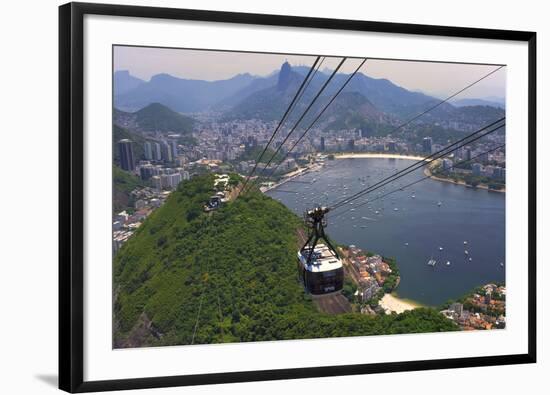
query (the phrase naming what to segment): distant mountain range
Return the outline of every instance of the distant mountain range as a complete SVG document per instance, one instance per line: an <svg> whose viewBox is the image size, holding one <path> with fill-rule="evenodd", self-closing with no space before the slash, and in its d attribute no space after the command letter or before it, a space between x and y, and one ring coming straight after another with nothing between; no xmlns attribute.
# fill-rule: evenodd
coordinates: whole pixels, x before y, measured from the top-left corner
<svg viewBox="0 0 550 395"><path fill-rule="evenodd" d="M178 112L192 112L201 111L218 104L236 93L250 84L256 78L249 74L240 74L230 79L210 82L210 81L183 79L166 74L159 74L154 76L147 82L133 77L126 71L116 71L114 77L114 85L115 107L119 109L132 112L140 109L151 103L160 103Z"/></svg>
<svg viewBox="0 0 550 395"><path fill-rule="evenodd" d="M254 118L268 121L280 119L299 87L309 68L304 66L291 67L286 61L279 71L264 77L259 77L248 74L240 74L230 79L215 81L208 81L184 79L165 74L155 75L147 82L134 77L126 71L116 71L114 77L115 107L136 114L153 103L167 107L177 113L188 113L211 110L222 113L225 120ZM396 119L404 119L421 112L439 102L441 100L419 92L414 92L398 86L386 79L376 79L358 72L324 115L323 122L340 127L356 127L364 123L375 124L386 124ZM503 103L481 99L462 99L452 103L444 103L421 118L428 122L450 121L469 122L469 116L475 114L476 121L491 120L494 113L504 114ZM313 107L304 124L311 120L350 75L338 72ZM293 114L300 114L306 107L330 75L328 71L318 71L308 87ZM163 117L155 116L157 123ZM296 120L296 115L289 120Z"/></svg>
<svg viewBox="0 0 550 395"><path fill-rule="evenodd" d="M492 100L486 99L474 99L468 98L466 99L461 99L453 101L452 100L452 104L459 107L470 106L488 106L498 108L505 109L505 103L504 99L492 98Z"/></svg>

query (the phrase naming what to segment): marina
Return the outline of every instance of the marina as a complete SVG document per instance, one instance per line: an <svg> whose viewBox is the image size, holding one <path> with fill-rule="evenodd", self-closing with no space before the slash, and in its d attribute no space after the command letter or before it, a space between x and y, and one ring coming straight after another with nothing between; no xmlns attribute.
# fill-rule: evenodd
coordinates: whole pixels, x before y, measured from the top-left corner
<svg viewBox="0 0 550 395"><path fill-rule="evenodd" d="M426 305L437 306L449 299L455 298L484 283L505 280L505 239L504 234L505 212L505 194L496 194L430 179L415 185L414 193L403 186L422 177L424 172L420 169L392 185L379 190L328 214L327 234L339 244L352 244L397 259L402 278L396 293L401 297L417 301ZM294 194L279 192L276 187L267 193L280 201L300 216L306 208L327 204L340 196L352 196L360 190L412 164L413 160L389 158L352 158L327 161L320 171L295 177L294 181L305 182L309 184L293 184ZM290 189L290 183L286 183L284 190ZM396 192L383 198L392 191Z"/></svg>

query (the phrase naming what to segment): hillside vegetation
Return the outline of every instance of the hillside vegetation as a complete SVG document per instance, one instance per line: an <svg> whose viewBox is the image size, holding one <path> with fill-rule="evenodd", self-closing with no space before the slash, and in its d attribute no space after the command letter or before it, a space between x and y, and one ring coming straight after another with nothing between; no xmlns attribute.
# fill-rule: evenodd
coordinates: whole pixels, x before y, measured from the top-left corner
<svg viewBox="0 0 550 395"><path fill-rule="evenodd" d="M140 129L146 131L163 131L170 132L189 133L192 129L194 121L192 118L182 115L159 103L152 103L145 107L135 113L137 123Z"/></svg>
<svg viewBox="0 0 550 395"><path fill-rule="evenodd" d="M123 210L132 211L135 202L131 194L131 193L135 188L147 186L149 184L133 174L122 169L118 165L113 165L113 212L117 213Z"/></svg>
<svg viewBox="0 0 550 395"><path fill-rule="evenodd" d="M201 176L182 183L162 207L154 212L114 258L114 343L116 347L129 347L271 340L456 330L456 326L433 309L418 309L398 315L372 316L349 314L334 316L319 313L297 280L296 269L297 228L301 226L299 218L277 201L258 193L245 196L210 214L202 212L202 205L211 193L213 182L212 176Z"/></svg>

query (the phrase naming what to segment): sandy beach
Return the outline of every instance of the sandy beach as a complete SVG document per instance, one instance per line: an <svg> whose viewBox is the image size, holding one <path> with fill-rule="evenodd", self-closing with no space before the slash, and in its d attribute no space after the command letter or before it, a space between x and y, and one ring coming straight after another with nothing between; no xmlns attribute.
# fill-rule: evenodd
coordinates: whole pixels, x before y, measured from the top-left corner
<svg viewBox="0 0 550 395"><path fill-rule="evenodd" d="M295 170L284 175L282 179L278 182L269 187L260 187L260 191L263 193L267 192L271 190L279 187L283 185L287 182L299 176L307 174L308 172L317 171L321 170L323 166L317 164L317 165L302 167L304 168L299 168Z"/></svg>
<svg viewBox="0 0 550 395"><path fill-rule="evenodd" d="M403 300L391 294L385 294L380 301L380 306L385 309L387 315L392 312L401 313L405 311L414 309L421 306L410 301Z"/></svg>

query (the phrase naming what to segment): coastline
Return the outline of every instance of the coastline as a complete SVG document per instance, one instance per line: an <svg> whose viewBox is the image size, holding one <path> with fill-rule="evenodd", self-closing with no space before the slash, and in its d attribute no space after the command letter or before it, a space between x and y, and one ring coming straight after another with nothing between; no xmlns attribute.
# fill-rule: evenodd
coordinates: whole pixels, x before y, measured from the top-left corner
<svg viewBox="0 0 550 395"><path fill-rule="evenodd" d="M463 181L456 181L451 179L438 177L433 175L430 170L429 167L425 167L427 168L424 168L424 174L432 179L437 181L451 183L451 184L460 185L467 188L477 189L481 189L486 190L492 192L503 193L507 192L505 188L500 190L495 189L491 189L487 186L489 185L482 184L478 184L475 188L470 186Z"/></svg>
<svg viewBox="0 0 550 395"><path fill-rule="evenodd" d="M419 160L430 161L424 157L420 156L408 155L393 154L381 153L342 153L340 154L334 154L334 159L350 159L369 158L392 159ZM507 192L505 188L500 190L495 189L491 189L485 184L479 184L474 188L470 186L463 181L455 181L451 179L443 178L432 175L430 170L427 166L424 170L424 174L432 179L437 181L451 183L457 185L461 185L468 188L479 189L486 190L492 192L503 193Z"/></svg>
<svg viewBox="0 0 550 395"><path fill-rule="evenodd" d="M394 312L399 314L405 311L412 310L416 308L423 307L420 303L407 299L399 298L396 294L392 292L393 293L387 293L381 298L379 303L382 308L386 311L386 314L390 314Z"/></svg>
<svg viewBox="0 0 550 395"><path fill-rule="evenodd" d="M312 165L301 168L299 168L284 175L282 179L278 182L269 187L260 187L260 192L264 193L277 188L281 186L299 176L304 175L310 172L320 170L323 166L318 164L312 166Z"/></svg>
<svg viewBox="0 0 550 395"><path fill-rule="evenodd" d="M365 158L369 158L392 159L396 159L417 160L422 160L426 161L429 160L422 156L406 155L395 154L381 153L343 153L339 154L334 154L334 159L344 159Z"/></svg>

